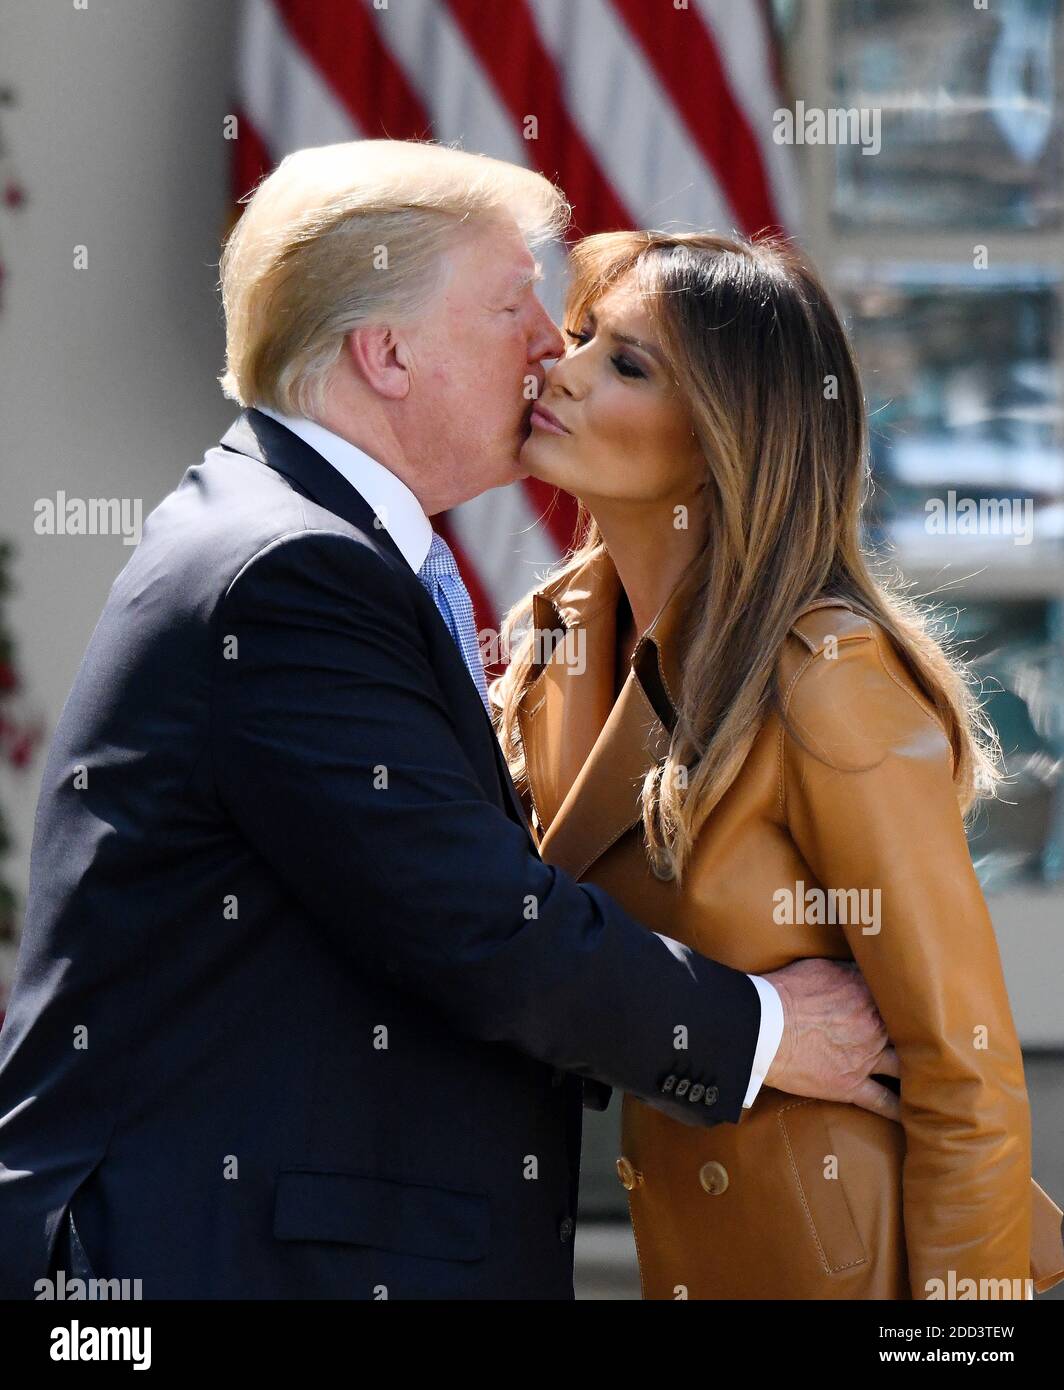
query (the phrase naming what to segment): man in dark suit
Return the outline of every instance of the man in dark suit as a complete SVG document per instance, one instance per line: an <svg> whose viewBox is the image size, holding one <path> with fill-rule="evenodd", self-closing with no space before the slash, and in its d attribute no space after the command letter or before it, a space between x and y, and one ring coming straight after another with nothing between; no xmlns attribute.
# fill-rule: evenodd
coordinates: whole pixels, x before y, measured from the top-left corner
<svg viewBox="0 0 1064 1390"><path fill-rule="evenodd" d="M515 193L550 204L537 176L452 151L361 144L293 156L259 190L222 259L230 358L225 387L249 408L149 517L140 546L114 584L56 731L41 789L27 918L9 1015L0 1039L0 1296L29 1297L50 1272L140 1281L148 1297L570 1297L583 1088L594 1103L618 1085L689 1124L734 1123L761 1083L887 1108L890 1094L866 1078L892 1065L880 1022L851 968L812 961L757 982L643 928L599 890L544 865L536 855L484 707L483 672L471 657L469 600L427 517L511 476L527 419L520 384L561 346L533 291L529 216L514 218ZM396 269L367 282L372 250L384 244Z"/></svg>

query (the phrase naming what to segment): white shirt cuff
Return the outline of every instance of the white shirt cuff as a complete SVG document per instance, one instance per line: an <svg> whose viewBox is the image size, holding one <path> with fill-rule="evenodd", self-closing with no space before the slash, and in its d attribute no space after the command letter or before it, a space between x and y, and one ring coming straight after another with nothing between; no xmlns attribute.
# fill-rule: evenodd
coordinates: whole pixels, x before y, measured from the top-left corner
<svg viewBox="0 0 1064 1390"><path fill-rule="evenodd" d="M750 975L749 977L757 990L761 1005L761 1019L758 1039L749 1086L743 1104L744 1109L751 1108L783 1038L784 1018L782 1003L774 986L760 976Z"/></svg>

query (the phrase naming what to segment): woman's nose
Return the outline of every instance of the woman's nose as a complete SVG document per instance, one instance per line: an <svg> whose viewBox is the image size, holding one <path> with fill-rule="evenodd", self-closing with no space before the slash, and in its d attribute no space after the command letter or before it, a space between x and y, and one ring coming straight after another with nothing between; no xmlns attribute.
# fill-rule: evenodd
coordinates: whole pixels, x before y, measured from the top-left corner
<svg viewBox="0 0 1064 1390"><path fill-rule="evenodd" d="M556 390L568 395L572 398L579 398L583 390L580 381L581 367L572 356L562 356L547 370L544 391Z"/></svg>

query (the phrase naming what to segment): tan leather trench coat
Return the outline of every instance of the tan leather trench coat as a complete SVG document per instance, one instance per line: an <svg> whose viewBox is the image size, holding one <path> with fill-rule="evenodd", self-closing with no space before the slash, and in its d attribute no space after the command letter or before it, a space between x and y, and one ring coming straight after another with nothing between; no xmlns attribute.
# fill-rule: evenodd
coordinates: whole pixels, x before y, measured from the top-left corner
<svg viewBox="0 0 1064 1390"><path fill-rule="evenodd" d="M779 659L780 687L794 738L774 712L764 724L737 780L702 828L682 886L657 876L647 860L637 799L645 770L664 755L680 677L684 617L692 596L682 583L637 645L626 681L615 699L617 572L603 551L574 574L545 586L534 596L533 621L545 641L518 711L529 781L526 804L543 858L606 890L645 924L741 971L764 974L805 956L857 960L901 1059L901 1124L853 1106L809 1100L764 1087L737 1125L687 1126L625 1096L619 1176L628 1191L644 1297L834 1299L1027 1296L1029 1275L1041 1290L1064 1276L1059 1210L1031 1179L1029 1115L1022 1062L989 914L971 864L950 774L951 751L940 724L883 630L843 604L822 601L797 617Z"/></svg>

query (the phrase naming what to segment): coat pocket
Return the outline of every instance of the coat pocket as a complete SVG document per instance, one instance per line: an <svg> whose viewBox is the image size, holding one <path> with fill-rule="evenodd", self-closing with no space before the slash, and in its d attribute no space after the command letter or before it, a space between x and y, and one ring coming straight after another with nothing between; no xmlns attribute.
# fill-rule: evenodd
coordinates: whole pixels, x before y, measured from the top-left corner
<svg viewBox="0 0 1064 1390"><path fill-rule="evenodd" d="M777 1112L777 1121L781 1130L791 1171L819 1257L825 1272L833 1274L852 1269L866 1262L868 1258L852 1215L840 1176L829 1176L828 1162L835 1150L818 1101L806 1100L785 1106Z"/></svg>
<svg viewBox="0 0 1064 1390"><path fill-rule="evenodd" d="M300 1169L281 1171L276 1182L273 1235L283 1241L322 1241L362 1246L437 1259L473 1262L483 1258L488 1250L490 1205L487 1194L416 1184L375 1175Z"/></svg>

